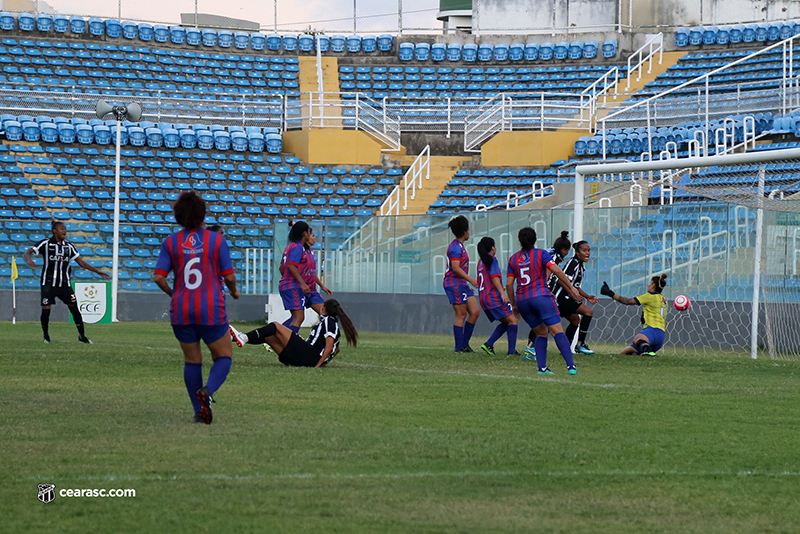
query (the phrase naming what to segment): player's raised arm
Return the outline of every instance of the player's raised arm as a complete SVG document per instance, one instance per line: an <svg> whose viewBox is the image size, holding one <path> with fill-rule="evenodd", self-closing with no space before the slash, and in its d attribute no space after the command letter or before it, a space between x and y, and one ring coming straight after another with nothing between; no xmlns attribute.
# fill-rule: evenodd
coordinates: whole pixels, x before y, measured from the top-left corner
<svg viewBox="0 0 800 534"><path fill-rule="evenodd" d="M624 305L640 305L639 301L635 298L628 298L615 293L608 285L604 280L600 293L604 295L609 297Z"/></svg>

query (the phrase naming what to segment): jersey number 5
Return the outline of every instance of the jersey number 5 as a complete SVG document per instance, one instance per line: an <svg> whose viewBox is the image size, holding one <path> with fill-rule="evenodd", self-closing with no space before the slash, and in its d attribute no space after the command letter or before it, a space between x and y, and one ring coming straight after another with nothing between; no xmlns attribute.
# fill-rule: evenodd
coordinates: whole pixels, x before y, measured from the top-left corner
<svg viewBox="0 0 800 534"><path fill-rule="evenodd" d="M531 283L531 279L528 273L528 272L530 268L528 267L522 267L524 268L520 268L520 277L521 285L526 286L530 284Z"/></svg>
<svg viewBox="0 0 800 534"><path fill-rule="evenodd" d="M199 257L197 257L190 260L184 267L184 284L187 289L193 290L199 287L202 283L202 274L201 270L192 268L201 261ZM190 281L194 276L194 282Z"/></svg>

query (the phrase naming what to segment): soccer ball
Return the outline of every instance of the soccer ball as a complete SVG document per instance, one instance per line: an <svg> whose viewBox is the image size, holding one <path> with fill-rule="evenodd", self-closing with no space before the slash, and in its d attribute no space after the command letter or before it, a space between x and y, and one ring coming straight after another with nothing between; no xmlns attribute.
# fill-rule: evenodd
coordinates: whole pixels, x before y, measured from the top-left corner
<svg viewBox="0 0 800 534"><path fill-rule="evenodd" d="M688 297L684 295L678 295L674 300L674 306L677 310L682 311L687 310L690 306L690 301Z"/></svg>

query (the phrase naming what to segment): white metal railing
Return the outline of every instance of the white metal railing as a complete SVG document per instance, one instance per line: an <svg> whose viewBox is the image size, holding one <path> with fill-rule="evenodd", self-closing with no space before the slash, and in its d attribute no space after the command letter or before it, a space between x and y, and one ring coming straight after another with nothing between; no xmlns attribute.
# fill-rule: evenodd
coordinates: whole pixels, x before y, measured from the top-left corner
<svg viewBox="0 0 800 534"><path fill-rule="evenodd" d="M610 276L614 281L624 269L644 269L648 274L634 278L625 277L624 281L620 278L618 285L622 294L628 288L638 288L652 276L656 273L667 273L673 276L680 270L686 270L687 275L686 282L690 286L697 267L704 261L725 256L729 253L728 230L713 232L710 217L701 217L700 223L708 223L708 233L704 235L702 225L700 229L700 237L681 243L677 243L677 235L673 230L667 229L662 233L661 249L612 266Z"/></svg>
<svg viewBox="0 0 800 534"><path fill-rule="evenodd" d="M243 289L244 294L264 294L270 292L273 271L272 266L272 250L260 248L247 248L245 251L245 259Z"/></svg>
<svg viewBox="0 0 800 534"><path fill-rule="evenodd" d="M401 210L407 211L409 197L413 200L416 196L416 191L423 189L423 179L427 182L430 178L430 147L428 144L414 161L405 174L403 180L400 185L396 186L380 207L380 216L391 215L400 215ZM402 208L400 203L401 193L402 188ZM409 189L411 192L409 196Z"/></svg>
<svg viewBox="0 0 800 534"><path fill-rule="evenodd" d="M477 152L476 148L483 142L496 133L502 131L506 128L505 107L505 95L499 95L494 97L481 106L472 114L465 119L464 136L464 150L470 152Z"/></svg>
<svg viewBox="0 0 800 534"><path fill-rule="evenodd" d="M484 212L492 210L498 210L504 206L507 211L518 207L520 200L524 200L530 198L531 202L536 200L545 198L548 190L551 194L554 190L554 184L545 185L540 179L533 182L530 191L521 194L514 191L509 191L506 195L506 200L490 205L481 203L477 205L474 211L479 212ZM536 209L535 206L528 205L526 208L531 209Z"/></svg>
<svg viewBox="0 0 800 534"><path fill-rule="evenodd" d="M658 53L658 64L662 64L663 48L663 33L659 33L649 37L643 46L641 47L628 58L627 63L627 81L626 90L629 90L634 71L637 74L636 81L640 81L644 64L648 64L647 74L650 74L652 70L653 57ZM649 52L645 55L645 49Z"/></svg>
<svg viewBox="0 0 800 534"><path fill-rule="evenodd" d="M400 147L400 121L398 116L382 104L359 93L347 93L309 92L301 94L298 118L290 123L290 128L352 128L364 131L384 145L383 151L397 151Z"/></svg>
<svg viewBox="0 0 800 534"><path fill-rule="evenodd" d="M771 110L783 114L800 103L798 88L800 83L793 60L793 49L798 37L793 37L769 46L713 70L679 85L665 90L649 98L634 102L598 120L604 130L615 126L628 127L641 125L651 128L663 125L669 126L690 118L704 120L707 125L710 119L729 115ZM733 80L726 93L711 98L711 80L730 73L743 74L747 71L747 63L758 57L777 51L781 52L781 76L778 89L758 89L758 80ZM714 89L723 88L718 84L714 84ZM686 95L688 89L693 95Z"/></svg>

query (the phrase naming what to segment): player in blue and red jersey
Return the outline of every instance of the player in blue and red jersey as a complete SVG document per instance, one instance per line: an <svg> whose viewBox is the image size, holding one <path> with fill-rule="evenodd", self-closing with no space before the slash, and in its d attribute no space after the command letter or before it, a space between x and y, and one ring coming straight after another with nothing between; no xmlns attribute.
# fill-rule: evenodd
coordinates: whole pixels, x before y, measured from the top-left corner
<svg viewBox="0 0 800 534"><path fill-rule="evenodd" d="M455 238L447 248L447 270L442 284L455 313L454 333L455 343L455 352L463 352L470 353L475 352L470 348L469 344L475 324L480 313L480 307L469 284L477 288L479 284L477 280L469 276L469 257L463 243L470 238L469 223L465 216L461 215L451 220L448 224Z"/></svg>
<svg viewBox="0 0 800 534"><path fill-rule="evenodd" d="M212 420L212 396L225 381L231 366L232 346L228 331L228 322L221 280L225 283L234 299L238 299L240 295L226 240L218 233L207 230L202 227L206 211L205 203L194 191L181 194L173 208L176 220L184 229L164 239L155 269L154 280L161 290L171 297L170 319L175 336L178 340L185 357L184 379L195 413L195 420L210 424ZM203 387L201 338L210 350L213 362L206 385ZM167 277L172 270L175 274L174 287L170 287Z"/></svg>
<svg viewBox="0 0 800 534"><path fill-rule="evenodd" d="M570 375L577 374L569 342L561 326L557 304L548 287L547 280L550 272L562 282L563 286L575 300L582 301L581 297L547 251L533 248L537 238L535 231L528 226L520 230L518 234L521 250L513 255L509 261L507 272L507 292L514 311L519 313L529 326L536 331L535 354L538 366L538 374L554 374L546 367L548 332L553 335L555 342L565 360ZM514 293L514 283L515 279L518 284Z"/></svg>
<svg viewBox="0 0 800 534"><path fill-rule="evenodd" d="M316 236L313 228L309 228L310 232L307 243L304 247L305 251L304 261L300 264L301 276L310 289L309 293L305 294L304 307L313 309L317 314L321 316L324 308L324 300L317 290L317 286L329 296L332 295L332 291L326 287L318 277L316 258L311 248L316 244Z"/></svg>
<svg viewBox="0 0 800 534"><path fill-rule="evenodd" d="M495 256L496 252L495 241L490 237L484 237L479 242L477 248L480 259L478 266L479 298L480 304L490 322L497 320L500 322L490 337L480 348L489 355L494 356L494 344L505 332L508 336L508 355L518 355L515 349L518 329L518 316L513 313L510 302L502 283L502 272L498 261Z"/></svg>
<svg viewBox="0 0 800 534"><path fill-rule="evenodd" d="M292 316L282 324L297 333L304 319L306 298L310 294L312 289L303 277L301 273L308 270L308 259L305 248L309 241L313 231L305 221L297 221L292 224L289 235L289 243L283 253L280 266L281 279L279 285L279 291L285 308Z"/></svg>

